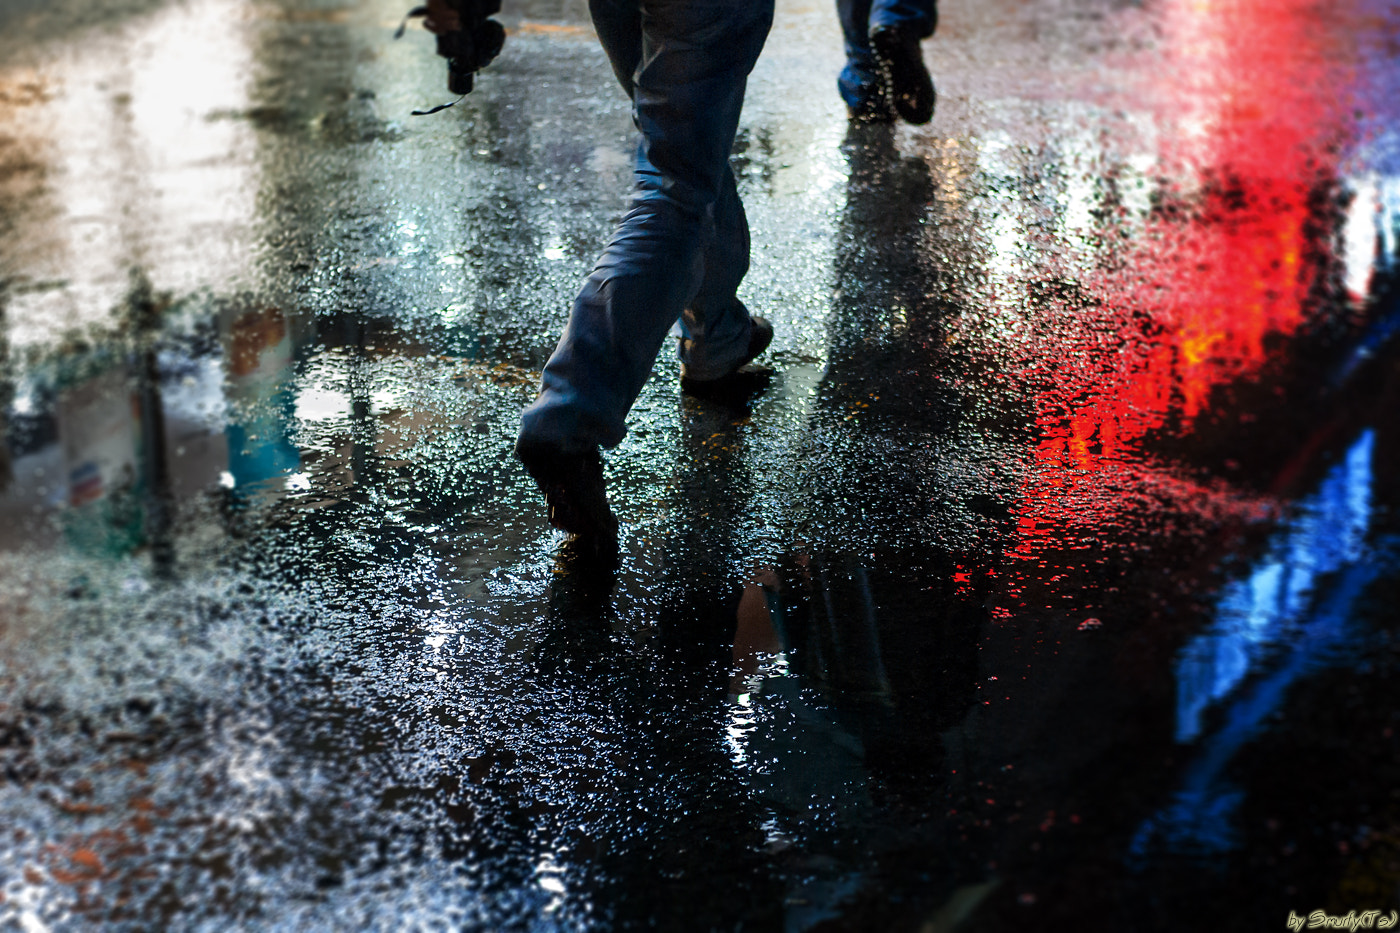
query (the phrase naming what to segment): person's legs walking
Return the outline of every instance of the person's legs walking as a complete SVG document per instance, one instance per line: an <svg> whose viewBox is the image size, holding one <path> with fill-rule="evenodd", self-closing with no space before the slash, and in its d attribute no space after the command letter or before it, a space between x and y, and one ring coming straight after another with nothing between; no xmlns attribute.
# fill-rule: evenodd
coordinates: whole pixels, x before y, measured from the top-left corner
<svg viewBox="0 0 1400 933"><path fill-rule="evenodd" d="M596 33L618 79L628 97L633 97L635 73L641 57L642 43L641 9L639 0L589 0L590 14Z"/></svg>
<svg viewBox="0 0 1400 933"><path fill-rule="evenodd" d="M614 447L626 433L625 417L646 379L668 331L688 307L694 312L687 324L691 356L718 365L722 352L710 353L710 336L724 344L732 342L737 300L732 294L747 267L747 232L728 163L747 79L771 25L773 0L595 0L590 4L598 31L620 80L633 96L635 121L643 137L636 156L633 203L580 292L561 341L544 369L539 397L524 411L517 451L550 500L552 520L565 530L580 534L605 533L607 521L588 519L606 513L606 506L557 511L555 499L567 499L568 461L575 457L591 478L584 485L593 489L597 446Z"/></svg>
<svg viewBox="0 0 1400 933"><path fill-rule="evenodd" d="M738 362L752 356L751 349L754 321L744 304L737 298L737 289L748 269L750 244L747 220L731 171L725 175L722 191L714 206L714 234L702 257L702 279L698 290L681 315L679 323L681 338L678 349L683 385L692 380L710 381L732 372Z"/></svg>

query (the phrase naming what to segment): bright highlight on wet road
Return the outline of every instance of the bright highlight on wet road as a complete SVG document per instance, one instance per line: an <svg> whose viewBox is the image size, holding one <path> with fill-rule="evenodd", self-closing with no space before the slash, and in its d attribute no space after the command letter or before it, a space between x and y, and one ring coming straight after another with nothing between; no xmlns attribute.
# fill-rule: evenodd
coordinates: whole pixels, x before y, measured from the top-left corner
<svg viewBox="0 0 1400 933"><path fill-rule="evenodd" d="M431 35L392 36L407 9L387 0L10 0L0 6L0 927L22 930L311 930L1138 931L1400 927L1400 233L1400 7L1381 0L946 0L923 52L939 92L929 124L851 122L835 85L844 57L833 3L783 0L748 91L732 161L752 233L752 264L739 298L776 329L751 396L701 399L683 393L671 338L604 467L621 534L615 573L579 561L510 448L579 285L625 209L636 130L582 0L506 0L506 48L450 110L410 115L451 99Z"/></svg>

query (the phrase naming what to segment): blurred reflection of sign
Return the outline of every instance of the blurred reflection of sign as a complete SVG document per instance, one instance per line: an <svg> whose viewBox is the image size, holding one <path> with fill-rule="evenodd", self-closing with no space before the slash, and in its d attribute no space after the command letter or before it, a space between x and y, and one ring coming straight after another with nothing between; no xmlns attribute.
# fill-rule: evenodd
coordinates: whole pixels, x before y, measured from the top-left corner
<svg viewBox="0 0 1400 933"><path fill-rule="evenodd" d="M1202 734L1204 712L1239 686L1255 666L1267 657L1269 648L1296 631L1312 607L1318 586L1330 575L1360 558L1371 515L1372 457L1375 434L1368 429L1352 447L1343 462L1331 471L1318 492L1297 505L1297 513L1247 579L1233 581L1223 589L1213 627L1186 645L1178 667L1177 742L1192 742Z"/></svg>
<svg viewBox="0 0 1400 933"><path fill-rule="evenodd" d="M58 400L59 429L69 481L69 504L77 506L98 500L111 491L132 489L136 483L138 430L135 402L124 367L115 366L62 392Z"/></svg>
<svg viewBox="0 0 1400 933"><path fill-rule="evenodd" d="M227 372L230 415L226 430L229 450L229 470L236 489L293 471L300 463L299 452L288 437L293 403L288 377L292 360L292 343L285 317L279 309L269 307L245 312L233 321L228 332Z"/></svg>
<svg viewBox="0 0 1400 933"><path fill-rule="evenodd" d="M59 434L68 487L68 503L73 510L66 523L71 539L94 550L122 553L138 545L141 539L141 514L138 506L140 425L135 395L124 363L92 356L69 361L60 383L56 408Z"/></svg>

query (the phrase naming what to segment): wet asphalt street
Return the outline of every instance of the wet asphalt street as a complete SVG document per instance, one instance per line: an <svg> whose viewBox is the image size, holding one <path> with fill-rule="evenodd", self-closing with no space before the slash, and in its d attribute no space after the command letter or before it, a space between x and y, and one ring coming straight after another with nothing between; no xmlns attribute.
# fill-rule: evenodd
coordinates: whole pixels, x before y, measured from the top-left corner
<svg viewBox="0 0 1400 933"><path fill-rule="evenodd" d="M405 6L385 0L2 0L0 31L0 929L989 931L1286 930L1318 910L1384 929L1400 890L1400 8L1383 0L946 0L938 35L923 46L941 95L929 126L849 126L834 86L842 55L834 11L826 0L784 0L751 84L732 161L753 229L753 265L740 297L776 324L766 389L747 405L682 397L669 344L606 468L621 531L622 568L609 579L576 567L509 446L575 292L623 209L634 131L582 0L506 0L507 48L459 106L428 118L409 111L450 99L426 33L391 39Z"/></svg>

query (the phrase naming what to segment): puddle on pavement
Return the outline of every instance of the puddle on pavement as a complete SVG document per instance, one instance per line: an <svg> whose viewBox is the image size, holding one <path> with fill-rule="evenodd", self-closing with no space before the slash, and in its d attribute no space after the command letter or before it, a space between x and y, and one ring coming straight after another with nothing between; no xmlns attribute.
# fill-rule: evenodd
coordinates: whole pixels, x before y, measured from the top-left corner
<svg viewBox="0 0 1400 933"><path fill-rule="evenodd" d="M194 2L9 9L0 93L0 919L21 928L889 929L1176 928L1203 910L1230 928L1283 923L1289 910L1390 909L1400 881L1395 722L1397 327L1400 185L1394 9L1357 0L1325 18L1304 4L998 4L948 11L930 50L940 84L939 115L928 128L847 127L831 89L840 51L827 7L786 2L752 85L733 161L755 236L745 300L777 324L766 390L741 405L684 398L665 354L607 468L623 530L621 570L600 577L562 547L509 448L575 287L621 210L632 136L627 112L576 2L507 6L507 52L458 108L426 120L407 115L444 94L426 36L390 41L402 10L380 0L335 4Z"/></svg>

